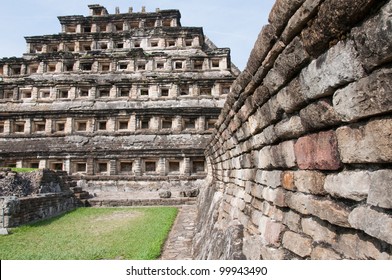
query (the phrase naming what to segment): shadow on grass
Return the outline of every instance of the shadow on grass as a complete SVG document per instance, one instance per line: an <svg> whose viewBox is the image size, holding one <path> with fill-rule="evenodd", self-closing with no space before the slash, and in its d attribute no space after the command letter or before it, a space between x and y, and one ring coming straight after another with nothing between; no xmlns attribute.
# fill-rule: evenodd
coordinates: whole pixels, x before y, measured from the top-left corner
<svg viewBox="0 0 392 280"><path fill-rule="evenodd" d="M75 209L68 211L54 217L50 217L45 219L21 225L21 226L38 227L49 225L59 220L65 216L76 211L80 208L75 208Z"/></svg>

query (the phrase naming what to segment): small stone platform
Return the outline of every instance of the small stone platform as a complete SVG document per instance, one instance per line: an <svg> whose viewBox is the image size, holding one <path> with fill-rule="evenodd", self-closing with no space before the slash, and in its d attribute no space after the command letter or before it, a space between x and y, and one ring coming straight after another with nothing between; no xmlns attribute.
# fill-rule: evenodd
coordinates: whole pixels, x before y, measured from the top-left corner
<svg viewBox="0 0 392 280"><path fill-rule="evenodd" d="M119 207L142 206L171 206L188 205L192 205L196 203L196 198L184 197L180 197L179 194L175 194L170 198L160 198L158 192L134 192L114 193L102 192L97 194L92 198L87 201L88 205L92 207Z"/></svg>

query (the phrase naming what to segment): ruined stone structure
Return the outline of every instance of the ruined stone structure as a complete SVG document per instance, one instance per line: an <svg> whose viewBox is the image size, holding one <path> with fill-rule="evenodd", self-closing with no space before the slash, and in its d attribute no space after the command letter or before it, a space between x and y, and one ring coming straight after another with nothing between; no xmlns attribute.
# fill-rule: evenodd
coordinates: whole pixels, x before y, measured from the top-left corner
<svg viewBox="0 0 392 280"><path fill-rule="evenodd" d="M21 58L5 58L0 60L0 165L5 166L44 168L66 171L79 181L79 185L91 192L169 189L195 185L206 176L204 151L233 80L239 73L238 69L230 63L230 49L216 47L203 33L202 28L181 26L179 10L157 10L151 13L146 11L122 13L109 14L105 8L99 5L90 5L90 16L60 16L61 34L27 37L27 53Z"/></svg>
<svg viewBox="0 0 392 280"><path fill-rule="evenodd" d="M9 228L53 217L74 209L82 204L82 201L78 199L78 194L74 193L75 189L74 184L64 171L56 171L45 169L27 173L17 173L8 168L0 168L0 228Z"/></svg>
<svg viewBox="0 0 392 280"><path fill-rule="evenodd" d="M392 253L392 80L391 64L392 60L392 1L358 0L277 0L269 18L269 24L263 28L255 44L246 68L234 83L217 125L217 129L206 152L211 169L209 175L211 182L200 194L198 227L194 242L194 257L201 259L391 259Z"/></svg>

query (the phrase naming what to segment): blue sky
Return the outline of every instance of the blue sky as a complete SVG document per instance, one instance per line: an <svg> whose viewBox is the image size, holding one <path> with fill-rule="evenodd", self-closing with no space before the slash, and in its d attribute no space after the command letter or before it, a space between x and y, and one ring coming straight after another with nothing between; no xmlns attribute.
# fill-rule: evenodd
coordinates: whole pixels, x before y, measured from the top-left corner
<svg viewBox="0 0 392 280"><path fill-rule="evenodd" d="M55 34L60 32L60 25L56 16L73 15L88 15L88 4L100 4L106 7L110 13L114 13L115 7L119 7L121 12L127 12L129 7L133 7L135 12L141 11L141 6L146 6L147 12L153 12L156 8L165 9L179 9L182 15L181 21L183 26L204 27L204 33L219 47L230 47L232 52L232 62L243 70L247 62L250 52L263 25L267 24L269 12L276 0L248 0L244 1L234 0L117 0L113 1L107 0L65 0L61 1L55 0L20 0L16 1L4 1L1 6L0 15L2 22L0 26L1 41L0 46L0 57L21 56L25 51L26 47L24 36Z"/></svg>

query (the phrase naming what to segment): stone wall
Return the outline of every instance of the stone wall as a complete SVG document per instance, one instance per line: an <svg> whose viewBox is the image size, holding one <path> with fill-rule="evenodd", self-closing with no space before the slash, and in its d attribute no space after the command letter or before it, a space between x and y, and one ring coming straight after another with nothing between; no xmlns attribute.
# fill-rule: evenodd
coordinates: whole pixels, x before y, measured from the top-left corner
<svg viewBox="0 0 392 280"><path fill-rule="evenodd" d="M217 129L206 153L210 168L209 175L211 183L199 196L199 226L194 241L194 257L201 259L391 259L392 253L392 133L392 24L392 1L359 0L277 0L270 14L269 23L262 30L251 53L247 66L235 82L217 124Z"/></svg>
<svg viewBox="0 0 392 280"><path fill-rule="evenodd" d="M72 183L69 180L67 172L48 170L50 169L42 169L31 172L23 172L19 173L11 170L11 168L0 168L0 196L9 196L24 197L48 193L57 193L67 191L69 191Z"/></svg>
<svg viewBox="0 0 392 280"><path fill-rule="evenodd" d="M121 198L121 194L128 193L149 193L153 197L158 197L160 192L165 190L170 191L178 197L180 192L193 189L198 189L206 185L206 180L200 177L192 180L185 178L178 177L172 178L166 178L162 177L152 178L148 180L130 180L126 178L116 180L116 181L102 177L90 180L81 180L77 181L77 186L90 193L99 195L101 193L119 193L118 197Z"/></svg>
<svg viewBox="0 0 392 280"><path fill-rule="evenodd" d="M72 183L65 172L56 172L51 170L45 169L27 173L20 173L14 172L7 168L0 169L0 203L1 211L0 226L5 228L14 227L28 223L37 221L48 218L53 217L76 208L81 203L70 189Z"/></svg>
<svg viewBox="0 0 392 280"><path fill-rule="evenodd" d="M8 197L0 197L0 206L2 209L2 218L0 222L0 227L10 228L37 221L53 217L74 209L79 204L73 193L70 191L68 192L64 192L48 194L43 194L38 196L18 198L14 196Z"/></svg>

